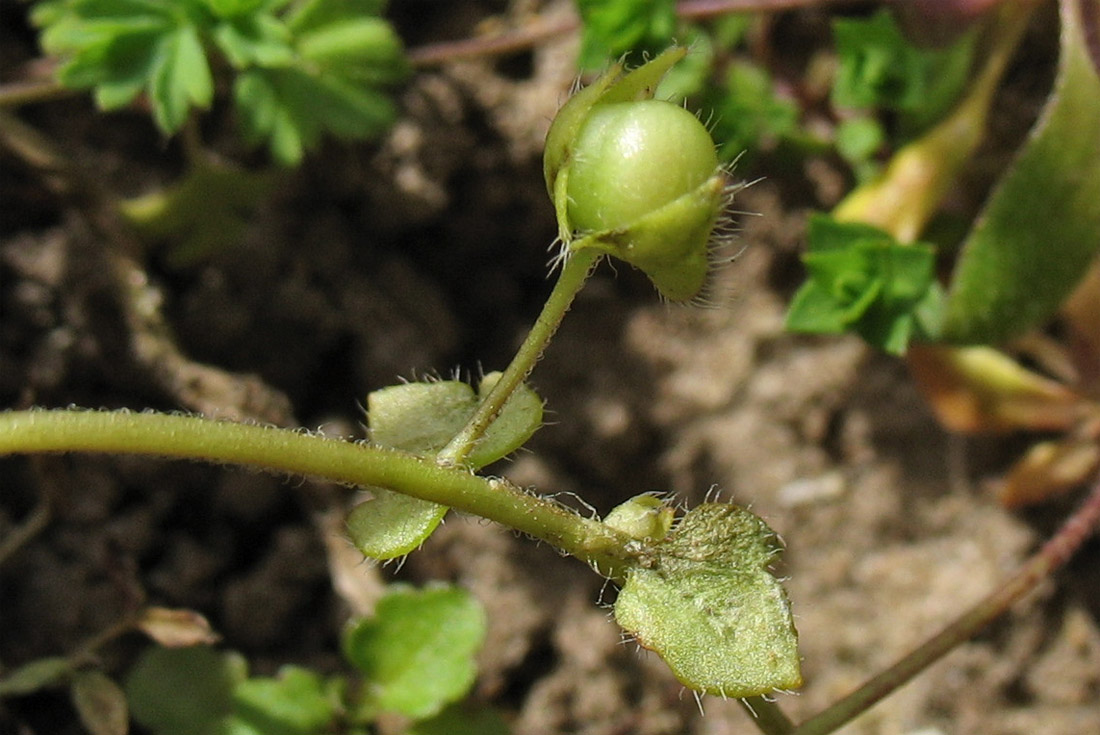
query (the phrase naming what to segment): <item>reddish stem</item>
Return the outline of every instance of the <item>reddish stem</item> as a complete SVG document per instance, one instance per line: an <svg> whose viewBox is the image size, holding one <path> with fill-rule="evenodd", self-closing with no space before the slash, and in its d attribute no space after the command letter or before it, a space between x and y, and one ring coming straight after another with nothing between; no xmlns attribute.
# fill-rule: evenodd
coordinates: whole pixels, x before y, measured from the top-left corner
<svg viewBox="0 0 1100 735"><path fill-rule="evenodd" d="M520 28L491 36L427 44L409 50L407 56L414 67L436 66L445 62L487 56L515 53L531 47L544 40L576 30L580 27L580 19L574 14L563 18L549 19L539 18ZM804 7L851 3L855 0L688 0L678 5L677 12L681 18L697 20L735 12L773 12Z"/></svg>
<svg viewBox="0 0 1100 735"><path fill-rule="evenodd" d="M1066 563L1100 524L1100 478L1098 478L1089 495L1053 536L1003 585L937 634L885 671L877 675L854 692L798 726L789 735L822 735L833 732L903 685L934 662L957 646L973 637L976 633L1035 588L1041 582Z"/></svg>

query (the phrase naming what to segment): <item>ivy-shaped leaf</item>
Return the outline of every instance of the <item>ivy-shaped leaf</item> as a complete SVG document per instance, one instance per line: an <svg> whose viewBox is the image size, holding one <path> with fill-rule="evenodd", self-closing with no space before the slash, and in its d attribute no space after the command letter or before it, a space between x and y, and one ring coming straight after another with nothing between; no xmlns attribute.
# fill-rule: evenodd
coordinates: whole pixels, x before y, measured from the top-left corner
<svg viewBox="0 0 1100 735"><path fill-rule="evenodd" d="M1100 250L1100 79L1088 52L1088 41L1078 14L1089 4L1064 1L1062 5L1061 59L1053 93L1027 143L990 198L968 238L952 278L945 309L943 338L958 343L996 343L1035 326L1053 313L1087 271L1087 266Z"/></svg>
<svg viewBox="0 0 1100 735"><path fill-rule="evenodd" d="M628 576L614 607L616 621L645 647L658 653L681 682L692 689L725 697L747 697L801 686L797 635L784 589L768 569L783 549L775 533L758 517L736 505L707 503L689 511L663 540L650 544Z"/></svg>
<svg viewBox="0 0 1100 735"><path fill-rule="evenodd" d="M499 379L500 373L491 373L481 381L477 396L470 385L459 381L441 381L395 385L371 393L368 398L368 418L371 442L426 457L434 456L460 431L474 412L479 402ZM380 560L395 558L411 552L433 532L448 510L445 506L379 488L370 488L374 497L353 509L348 518L348 532L353 543L368 557ZM531 388L522 385L511 397L467 459L471 469L478 469L509 454L522 446L542 423L542 401Z"/></svg>
<svg viewBox="0 0 1100 735"><path fill-rule="evenodd" d="M135 720L158 735L220 735L226 718L233 712L234 688L247 678L247 664L239 656L221 653L207 646L195 646L184 648L149 648L140 658L127 677L125 689L131 712Z"/></svg>
<svg viewBox="0 0 1100 735"><path fill-rule="evenodd" d="M474 656L483 643L486 631L485 612L475 598L461 588L440 586L418 590L402 585L392 585L377 606L375 616L355 623L346 630L343 640L344 656L366 676L366 710L396 712L415 719L423 719L438 714L445 706L465 696L476 677L477 666Z"/></svg>
<svg viewBox="0 0 1100 735"><path fill-rule="evenodd" d="M327 680L315 672L296 666L284 666L275 678L253 677L239 683L233 691L233 713L218 735L309 735L329 731L341 708L339 680Z"/></svg>

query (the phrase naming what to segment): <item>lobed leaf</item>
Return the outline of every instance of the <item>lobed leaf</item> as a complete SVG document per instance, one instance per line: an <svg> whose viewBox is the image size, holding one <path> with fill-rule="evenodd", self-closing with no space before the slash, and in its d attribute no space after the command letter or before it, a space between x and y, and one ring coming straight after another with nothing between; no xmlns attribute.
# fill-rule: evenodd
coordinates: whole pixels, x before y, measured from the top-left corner
<svg viewBox="0 0 1100 735"><path fill-rule="evenodd" d="M159 735L219 735L224 721L234 710L233 692L236 686L246 678L246 664L238 657L221 653L204 645L184 648L150 648L140 658L127 677L125 687L132 715L136 721Z"/></svg>
<svg viewBox="0 0 1100 735"><path fill-rule="evenodd" d="M298 51L305 60L329 67L338 67L342 75L370 84L391 84L401 80L409 73L409 67L403 55L403 46L392 26L383 19L366 17L338 21L300 34L297 44Z"/></svg>
<svg viewBox="0 0 1100 735"><path fill-rule="evenodd" d="M296 32L303 32L315 29L334 22L371 16L380 16L384 11L387 4L386 0L301 0L294 4L287 16L288 25Z"/></svg>
<svg viewBox="0 0 1100 735"><path fill-rule="evenodd" d="M783 548L774 532L759 518L737 505L706 503L688 512L666 538L647 546L638 565L630 570L614 607L616 620L645 647L658 653L682 683L696 690L726 697L747 697L802 685L796 635L785 591L768 569Z"/></svg>
<svg viewBox="0 0 1100 735"><path fill-rule="evenodd" d="M363 672L367 679L366 695L373 708L382 711L396 712L415 719L423 719L438 714L445 706L463 697L474 681L477 669L474 656L483 643L486 630L485 614L479 603L467 592L459 588L439 586L418 590L402 585L394 585L378 603L375 617L356 622L346 630L342 645L345 657Z"/></svg>
<svg viewBox="0 0 1100 735"><path fill-rule="evenodd" d="M239 683L234 690L233 712L218 735L312 735L330 730L340 711L339 692L334 690L333 683L310 670L295 666L283 666L275 678L253 677Z"/></svg>
<svg viewBox="0 0 1100 735"><path fill-rule="evenodd" d="M305 71L297 67L284 68L255 68L241 74L234 85L234 100L246 138L255 144L267 140L272 156L283 165L296 165L302 158L306 149L315 147L325 133L347 139L365 139L379 134L391 124L396 115L396 109L389 97L377 90L350 80L336 72L318 71Z"/></svg>
<svg viewBox="0 0 1100 735"><path fill-rule="evenodd" d="M149 94L156 123L166 133L176 132L183 125L192 107L207 108L213 101L213 80L197 31L191 27L183 26L163 36L159 41L150 72Z"/></svg>
<svg viewBox="0 0 1100 735"><path fill-rule="evenodd" d="M368 416L371 442L426 457L434 456L463 428L480 401L500 378L500 373L491 373L481 380L477 396L470 385L459 381L420 382L391 386L371 393L368 398ZM379 488L371 488L373 498L355 507L347 519L349 536L358 549L368 557L381 560L395 558L411 552L433 532L447 512L447 507ZM471 468L477 469L508 455L524 444L542 424L542 401L531 388L522 385L511 397L467 459Z"/></svg>
<svg viewBox="0 0 1100 735"><path fill-rule="evenodd" d="M251 66L280 67L293 65L295 57L290 30L282 21L267 13L223 20L212 29L212 38L232 65L238 69L245 69Z"/></svg>
<svg viewBox="0 0 1100 735"><path fill-rule="evenodd" d="M401 41L389 24L377 16L385 4L376 0L317 0L295 3L288 9L284 0L58 0L39 4L31 17L42 30L42 45L45 52L62 57L57 79L70 88L91 88L101 109L116 109L131 103L142 92L147 94L155 122L167 135L178 131L194 108L210 108L215 88L207 52L221 52L238 74L233 83L233 96L244 135L250 143L267 143L278 162L293 166L325 135L356 140L373 138L392 123L396 113L392 100L376 87L401 81L409 72Z"/></svg>
<svg viewBox="0 0 1100 735"><path fill-rule="evenodd" d="M833 33L840 65L832 93L832 103L838 107L861 108L879 107L904 112L909 128L919 130L941 118L951 107L965 87L973 55L975 33L965 33L946 48L921 48L907 41L889 9L882 9L867 19L840 19L833 22Z"/></svg>
<svg viewBox="0 0 1100 735"><path fill-rule="evenodd" d="M832 334L853 330L871 344L894 354L902 354L913 337L927 337L938 321L941 294L935 279L935 253L933 247L919 243L904 245L897 242L886 232L866 224L839 222L825 215L814 215L809 222L809 252L802 256L810 278L794 296L787 318L787 328L793 331Z"/></svg>

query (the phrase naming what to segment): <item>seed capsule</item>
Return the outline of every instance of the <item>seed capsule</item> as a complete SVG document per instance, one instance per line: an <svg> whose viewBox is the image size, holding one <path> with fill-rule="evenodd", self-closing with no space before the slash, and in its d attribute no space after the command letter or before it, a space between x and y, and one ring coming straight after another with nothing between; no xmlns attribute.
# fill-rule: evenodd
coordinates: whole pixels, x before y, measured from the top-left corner
<svg viewBox="0 0 1100 735"><path fill-rule="evenodd" d="M675 104L652 99L659 78L686 52L674 48L626 75L616 66L592 85L578 92L559 112L548 134L543 167L548 189L555 206L561 240L570 251L593 248L625 261L645 272L660 292L670 300L686 300L696 295L705 283L708 267L708 243L725 203L725 174L719 165L714 145L704 125L693 115Z"/></svg>

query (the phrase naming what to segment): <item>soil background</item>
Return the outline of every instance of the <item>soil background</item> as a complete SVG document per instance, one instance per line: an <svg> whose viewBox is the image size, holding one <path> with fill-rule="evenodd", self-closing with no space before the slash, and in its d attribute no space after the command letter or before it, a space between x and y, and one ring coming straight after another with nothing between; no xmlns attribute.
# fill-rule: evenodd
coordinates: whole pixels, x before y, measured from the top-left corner
<svg viewBox="0 0 1100 735"><path fill-rule="evenodd" d="M183 410L361 437L365 395L400 378L477 374L504 366L550 289L545 268L556 229L541 175L541 144L550 119L573 82L576 38L568 34L500 59L461 61L419 71L400 94L401 119L384 141L367 145L330 144L280 181L241 239L188 268L172 265L167 245L149 249L98 215L111 197L137 195L178 178L184 164L178 142L164 142L141 111L98 115L85 97L23 107L18 118L49 136L92 188L67 187L8 152L0 152L0 405ZM791 717L801 720L855 687L989 592L1035 548L1072 506L1074 496L1017 515L1000 508L987 487L1028 444L1025 437L961 438L941 430L900 361L874 353L854 338L806 338L783 331L784 308L798 285L806 214L832 205L847 185L845 168L829 158L781 164L762 155L743 173L767 177L738 195L740 257L716 274L708 309L666 305L629 267L603 268L582 293L531 381L549 405L549 422L515 458L490 470L576 505L574 493L600 514L643 490L668 491L689 507L710 494L750 506L781 534L788 546L783 569L801 637L806 687L779 700ZM656 657L624 644L606 606L615 593L582 565L495 525L456 515L403 565L366 566L340 537L341 515L353 499L344 488L193 463L68 455L0 460L0 537L8 538L46 501L49 522L0 567L0 663L5 668L70 651L109 626L143 597L154 604L198 610L263 675L287 663L339 671L338 632L349 615L368 611L383 581L451 581L471 589L487 608L490 628L474 697L504 711L517 735L547 733L720 735L757 732L738 703L707 697L699 705ZM1066 571L982 634L843 730L848 735L1079 735L1100 730L1100 547L1092 541ZM567 2L395 2L391 15L410 47L569 12ZM1003 160L1037 113L1054 63L1056 18L1048 17L1027 37L977 169ZM81 733L65 695L45 693L0 704L0 733ZM798 60L828 43L828 16L819 10L776 15L770 34L773 54ZM37 53L18 4L3 5L0 58L5 82L26 73ZM102 651L105 670L122 673L145 642L134 635ZM203 129L214 148L237 154L221 109ZM980 201L981 177L958 197Z"/></svg>

